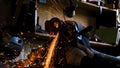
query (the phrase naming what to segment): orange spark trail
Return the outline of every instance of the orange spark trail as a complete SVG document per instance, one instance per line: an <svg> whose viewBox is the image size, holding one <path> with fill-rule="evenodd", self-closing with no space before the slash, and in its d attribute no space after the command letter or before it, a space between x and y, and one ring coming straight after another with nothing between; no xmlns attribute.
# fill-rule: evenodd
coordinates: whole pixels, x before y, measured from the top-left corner
<svg viewBox="0 0 120 68"><path fill-rule="evenodd" d="M53 40L48 51L48 53L46 59L44 68L49 68L50 63L55 49L55 45L56 46L59 34L60 33L57 33L55 38Z"/></svg>
<svg viewBox="0 0 120 68"><path fill-rule="evenodd" d="M26 68L27 66L28 65L33 62L37 59L42 58L42 55L41 54L44 48L42 47L40 47L37 49L33 52L32 52L27 56L30 57L26 59L21 63L16 67L18 68Z"/></svg>

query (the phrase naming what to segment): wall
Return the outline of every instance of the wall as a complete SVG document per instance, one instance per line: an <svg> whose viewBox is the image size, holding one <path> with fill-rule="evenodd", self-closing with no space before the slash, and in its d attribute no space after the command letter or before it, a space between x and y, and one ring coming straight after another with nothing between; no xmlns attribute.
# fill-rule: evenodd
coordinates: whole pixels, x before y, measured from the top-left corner
<svg viewBox="0 0 120 68"><path fill-rule="evenodd" d="M69 6L69 1L67 0L63 1L65 0L59 0L61 1L56 0L50 1L50 0L45 4L37 3L37 14L39 17L39 24L43 27L41 28L45 29L45 21L48 20L49 20L53 17L57 17L61 19L62 20L64 20L63 9L68 6ZM66 16L67 21L69 19L69 20L73 20L79 22L85 26L93 24L91 25L95 25L96 20L94 15L92 15L92 13L83 9L79 8L81 7L83 6L81 6L76 9L76 14L73 18L67 18Z"/></svg>

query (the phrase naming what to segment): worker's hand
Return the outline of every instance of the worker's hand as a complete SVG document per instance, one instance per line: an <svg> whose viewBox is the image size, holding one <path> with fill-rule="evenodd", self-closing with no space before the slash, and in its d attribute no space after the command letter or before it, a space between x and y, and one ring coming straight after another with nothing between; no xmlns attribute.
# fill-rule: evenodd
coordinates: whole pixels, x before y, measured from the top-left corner
<svg viewBox="0 0 120 68"><path fill-rule="evenodd" d="M78 48L79 48L84 51L87 55L88 57L92 58L94 55L95 54L91 51L93 50L89 50L91 49L81 44L77 43Z"/></svg>
<svg viewBox="0 0 120 68"><path fill-rule="evenodd" d="M65 51L67 52L65 52L67 64L73 65L77 66L80 65L81 61L82 61L83 57L87 56L87 55L84 51L79 49L79 48L68 46L66 48L65 46Z"/></svg>

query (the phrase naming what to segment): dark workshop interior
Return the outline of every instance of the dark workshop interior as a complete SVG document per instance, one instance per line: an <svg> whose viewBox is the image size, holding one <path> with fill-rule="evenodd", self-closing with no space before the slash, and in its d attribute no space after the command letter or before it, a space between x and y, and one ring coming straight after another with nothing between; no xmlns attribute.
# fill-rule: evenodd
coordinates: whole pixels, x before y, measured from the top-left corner
<svg viewBox="0 0 120 68"><path fill-rule="evenodd" d="M120 0L0 0L0 54L0 68L89 68L87 67L94 68L120 68Z"/></svg>

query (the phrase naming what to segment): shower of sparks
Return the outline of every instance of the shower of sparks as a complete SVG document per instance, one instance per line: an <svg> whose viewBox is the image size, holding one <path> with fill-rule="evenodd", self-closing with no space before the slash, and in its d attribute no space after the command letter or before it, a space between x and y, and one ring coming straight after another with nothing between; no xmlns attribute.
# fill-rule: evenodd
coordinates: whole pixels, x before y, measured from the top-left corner
<svg viewBox="0 0 120 68"><path fill-rule="evenodd" d="M21 68L29 66L29 64L33 62L37 59L42 58L41 54L44 49L43 47L39 47L39 48L29 54L27 59L22 62L22 63L18 65L18 68Z"/></svg>
<svg viewBox="0 0 120 68"><path fill-rule="evenodd" d="M57 33L55 38L53 40L48 51L48 53L46 57L45 64L44 68L49 68L51 61L55 48L55 46L56 46L59 35L59 33Z"/></svg>

